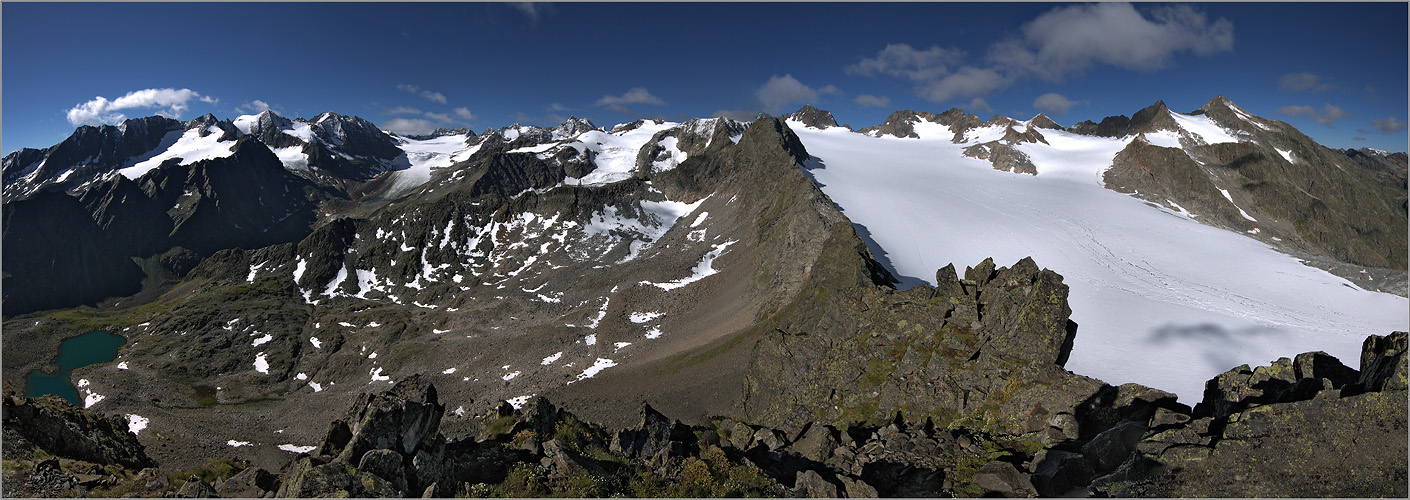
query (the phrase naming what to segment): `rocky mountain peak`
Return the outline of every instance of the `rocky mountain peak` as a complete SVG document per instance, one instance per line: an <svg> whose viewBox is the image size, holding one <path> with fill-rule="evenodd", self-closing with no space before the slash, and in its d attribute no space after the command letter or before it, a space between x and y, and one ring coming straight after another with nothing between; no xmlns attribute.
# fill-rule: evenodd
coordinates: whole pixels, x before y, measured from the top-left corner
<svg viewBox="0 0 1410 500"><path fill-rule="evenodd" d="M805 105L797 111L783 115L781 118L785 120L796 120L807 126L817 128L829 128L838 126L837 122L830 112L819 109L810 105Z"/></svg>
<svg viewBox="0 0 1410 500"><path fill-rule="evenodd" d="M1064 128L1056 122L1042 113L1040 113L1029 120L1030 126L1037 128L1059 130L1064 130Z"/></svg>
<svg viewBox="0 0 1410 500"><path fill-rule="evenodd" d="M574 116L571 116L561 124L555 127L551 132L554 139L559 140L570 138L597 128L592 122L586 119L581 119Z"/></svg>

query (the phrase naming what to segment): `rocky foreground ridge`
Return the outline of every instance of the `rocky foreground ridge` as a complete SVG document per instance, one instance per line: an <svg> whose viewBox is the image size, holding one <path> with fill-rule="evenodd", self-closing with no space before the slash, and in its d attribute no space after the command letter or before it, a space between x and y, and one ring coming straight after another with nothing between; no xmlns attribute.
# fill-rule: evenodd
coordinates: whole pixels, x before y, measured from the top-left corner
<svg viewBox="0 0 1410 500"><path fill-rule="evenodd" d="M934 496L1406 496L1407 333L1367 337L1358 371L1319 351L1280 359L1267 366L1235 368L1207 382L1204 400L1190 409L1169 393L1133 384L1114 387L1061 369L1073 334L1060 277L1027 261L997 270L988 260L959 278L950 267L940 271L940 285L858 299L842 294L812 300L856 301L856 308L821 317L783 312L778 327L756 346L743 403L700 425L685 425L643 403L629 414L636 424L614 429L588 421L540 396L517 409L505 403L476 419L473 432L447 437L440 428L446 409L427 378L413 375L384 392L363 394L341 418L328 424L318 449L298 456L276 473L236 459L214 459L199 467L166 463L158 469L118 418L78 409L57 398L4 397L4 495L9 496L301 496L755 496L816 497ZM857 338L836 339L831 324L860 322Z"/></svg>

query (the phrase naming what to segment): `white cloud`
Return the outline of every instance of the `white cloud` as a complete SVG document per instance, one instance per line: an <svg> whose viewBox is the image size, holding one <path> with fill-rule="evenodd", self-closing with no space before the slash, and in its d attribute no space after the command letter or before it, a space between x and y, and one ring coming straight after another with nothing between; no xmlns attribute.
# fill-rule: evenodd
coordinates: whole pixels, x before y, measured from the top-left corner
<svg viewBox="0 0 1410 500"><path fill-rule="evenodd" d="M994 110L983 97L976 97L971 100L967 107L968 111L973 112L993 112Z"/></svg>
<svg viewBox="0 0 1410 500"><path fill-rule="evenodd" d="M1288 92L1297 92L1309 90L1313 92L1320 92L1333 89L1335 87L1329 83L1321 82L1320 76L1313 74L1312 73L1294 73L1282 75L1279 80L1279 89Z"/></svg>
<svg viewBox="0 0 1410 500"><path fill-rule="evenodd" d="M460 118L467 121L475 119L475 116L465 107L458 107L453 109L453 112Z"/></svg>
<svg viewBox="0 0 1410 500"><path fill-rule="evenodd" d="M966 52L956 49L944 49L933 45L927 50L917 50L907 44L900 44L889 44L872 58L865 58L855 64L844 67L846 74L869 76L884 74L895 77L903 77L919 81L932 80L948 73L949 67L961 63Z"/></svg>
<svg viewBox="0 0 1410 500"><path fill-rule="evenodd" d="M417 118L394 118L383 123L381 128L402 135L422 135L429 134L439 127L429 120Z"/></svg>
<svg viewBox="0 0 1410 500"><path fill-rule="evenodd" d="M399 107L392 108L386 111L387 114L391 114L395 115L402 114L420 114L424 111L415 108L404 106L397 106Z"/></svg>
<svg viewBox="0 0 1410 500"><path fill-rule="evenodd" d="M1098 3L1058 7L1043 14L1021 27L1022 39L1005 41L990 48L989 57L991 62L1010 71L1033 74L1048 80L1059 81L1069 74L1082 72L1098 63L1136 71L1150 71L1167 67L1175 54L1185 52L1206 55L1233 50L1233 24L1222 17L1210 23L1204 13L1186 5L1152 8L1149 18L1128 3Z"/></svg>
<svg viewBox="0 0 1410 500"><path fill-rule="evenodd" d="M841 90L831 84L819 89L814 89L804 84L789 74L781 76L774 75L756 91L756 96L765 110L771 113L777 113L785 106L792 103L798 103L809 104L816 103L820 95L840 94Z"/></svg>
<svg viewBox="0 0 1410 500"><path fill-rule="evenodd" d="M597 106L602 106L617 112L635 116L636 112L629 108L628 105L643 104L661 106L667 104L661 99L653 95L643 87L637 87L631 89L621 96L604 96L594 103Z"/></svg>
<svg viewBox="0 0 1410 500"><path fill-rule="evenodd" d="M1407 124L1393 116L1382 119L1375 119L1370 122L1377 132L1384 134L1390 134L1407 130Z"/></svg>
<svg viewBox="0 0 1410 500"><path fill-rule="evenodd" d="M510 5L530 19L531 24L536 24L539 19L546 11L545 4L534 2L511 2Z"/></svg>
<svg viewBox="0 0 1410 500"><path fill-rule="evenodd" d="M955 73L941 79L918 88L916 93L921 97L936 102L942 102L957 98L980 97L1009 84L1009 79L1001 75L995 69L970 67L959 68Z"/></svg>
<svg viewBox="0 0 1410 500"><path fill-rule="evenodd" d="M123 121L126 117L122 110L156 108L155 114L179 119L183 113L189 109L189 101L196 100L212 104L217 103L217 99L202 95L189 89L164 89L146 89L129 92L123 96L113 100L98 96L91 100L77 105L67 111L66 118L72 125L98 125L106 123L111 124Z"/></svg>
<svg viewBox="0 0 1410 500"><path fill-rule="evenodd" d="M1304 105L1284 106L1278 109L1277 113L1293 116L1303 116L1312 118L1315 123L1325 125L1330 128L1334 128L1331 123L1350 117L1351 115L1338 106L1328 103L1324 103L1323 109L1319 110L1311 106Z"/></svg>
<svg viewBox="0 0 1410 500"><path fill-rule="evenodd" d="M1032 106L1050 115L1062 116L1069 112L1071 108L1077 105L1088 105L1091 103L1085 100L1073 101L1057 93L1046 93L1036 98Z"/></svg>
<svg viewBox="0 0 1410 500"><path fill-rule="evenodd" d="M450 123L455 120L450 115L438 113L431 112L427 112L423 114L427 118L435 121L441 123Z"/></svg>
<svg viewBox="0 0 1410 500"><path fill-rule="evenodd" d="M440 93L422 89L416 85L406 84L398 84L397 88L402 91L418 95L430 101L445 105L448 102L447 97Z"/></svg>
<svg viewBox="0 0 1410 500"><path fill-rule="evenodd" d="M890 101L889 97L881 96L880 97L867 94L862 94L853 99L859 105L867 107L885 107L890 106Z"/></svg>
<svg viewBox="0 0 1410 500"><path fill-rule="evenodd" d="M740 121L751 122L761 113L757 110L742 110L736 109L732 110L720 109L711 114L711 117L724 117Z"/></svg>
<svg viewBox="0 0 1410 500"><path fill-rule="evenodd" d="M621 96L605 96L596 101L597 106L623 105L632 104L646 104L662 106L666 104L663 100L651 94L643 87L637 87L631 89Z"/></svg>
<svg viewBox="0 0 1410 500"><path fill-rule="evenodd" d="M265 102L261 100L255 100L236 107L237 111L244 111L253 114L257 114L270 109L270 106Z"/></svg>

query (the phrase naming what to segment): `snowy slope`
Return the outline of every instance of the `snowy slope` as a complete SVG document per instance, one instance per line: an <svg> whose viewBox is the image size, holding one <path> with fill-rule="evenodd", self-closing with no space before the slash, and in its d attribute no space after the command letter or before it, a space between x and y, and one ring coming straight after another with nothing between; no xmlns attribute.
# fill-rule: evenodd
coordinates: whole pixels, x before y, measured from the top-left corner
<svg viewBox="0 0 1410 500"><path fill-rule="evenodd" d="M397 146L404 151L409 167L394 172L393 184L389 191L389 196L395 197L429 181L433 170L448 167L458 161L462 161L478 150L479 145L467 146L468 134L454 134L423 140L396 137Z"/></svg>
<svg viewBox="0 0 1410 500"><path fill-rule="evenodd" d="M804 167L853 222L865 228L874 252L908 283L933 282L935 270L953 261L960 269L991 256L1005 267L1026 256L1064 276L1078 333L1067 369L1115 384L1135 382L1177 393L1189 405L1201 399L1204 381L1242 363L1257 365L1305 351L1325 350L1350 366L1359 366L1360 344L1367 335L1407 329L1407 299L1361 290L1345 280L1303 264L1252 239L1195 222L1173 210L1155 208L1129 196L1101 188L1100 175L1128 139L1104 139L1043 130L1051 145L1021 144L1040 172L1036 177L996 171L985 161L963 157L963 144L953 144L941 134L921 134L923 139L874 138L836 128L823 131L789 122L813 157ZM1228 139L1213 130L1182 122L1198 130L1207 143Z"/></svg>

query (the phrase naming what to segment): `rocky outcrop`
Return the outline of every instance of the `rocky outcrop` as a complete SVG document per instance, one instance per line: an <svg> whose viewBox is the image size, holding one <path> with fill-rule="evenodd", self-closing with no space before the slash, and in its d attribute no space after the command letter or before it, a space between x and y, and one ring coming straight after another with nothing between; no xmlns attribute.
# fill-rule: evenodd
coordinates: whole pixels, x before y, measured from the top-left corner
<svg viewBox="0 0 1410 500"><path fill-rule="evenodd" d="M808 127L823 129L835 127L839 126L830 112L818 109L810 105L806 105L792 113L788 113L778 117L783 120L796 120Z"/></svg>
<svg viewBox="0 0 1410 500"><path fill-rule="evenodd" d="M119 416L102 416L74 406L60 397L51 395L38 398L28 398L7 394L3 398L4 425L7 431L12 430L30 444L57 456L99 464L114 465L132 469L139 469L155 465L145 452L145 448L128 429L126 420Z"/></svg>
<svg viewBox="0 0 1410 500"><path fill-rule="evenodd" d="M438 402L435 387L416 375L400 382L387 392L374 395L363 393L343 419L332 422L314 456L303 457L295 462L279 491L280 496L323 496L334 494L353 496L400 496L429 491L443 497L449 490L438 489L447 476L445 439L438 430L445 407Z"/></svg>
<svg viewBox="0 0 1410 500"><path fill-rule="evenodd" d="M1037 169L1026 154L1014 148L1011 144L999 141L992 141L985 143L977 144L964 149L965 156L990 161L996 170L1037 175Z"/></svg>

